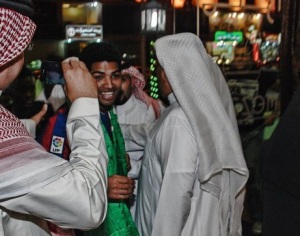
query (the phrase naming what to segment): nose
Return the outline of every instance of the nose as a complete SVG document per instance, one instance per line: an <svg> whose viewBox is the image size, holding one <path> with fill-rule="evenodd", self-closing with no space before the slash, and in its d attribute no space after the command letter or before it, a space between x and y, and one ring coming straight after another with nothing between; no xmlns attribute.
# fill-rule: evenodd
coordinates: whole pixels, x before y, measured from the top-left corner
<svg viewBox="0 0 300 236"><path fill-rule="evenodd" d="M110 76L105 76L105 78L103 78L102 82L102 86L106 88L112 88L113 86L112 80Z"/></svg>

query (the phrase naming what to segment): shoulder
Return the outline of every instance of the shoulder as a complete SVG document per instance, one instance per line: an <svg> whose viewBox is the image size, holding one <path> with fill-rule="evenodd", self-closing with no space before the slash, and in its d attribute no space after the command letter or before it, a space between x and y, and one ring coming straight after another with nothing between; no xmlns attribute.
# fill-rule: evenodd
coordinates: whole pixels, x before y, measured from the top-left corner
<svg viewBox="0 0 300 236"><path fill-rule="evenodd" d="M135 108L146 111L147 109L148 111L148 109L147 105L143 102L137 99L136 98L135 104Z"/></svg>
<svg viewBox="0 0 300 236"><path fill-rule="evenodd" d="M177 102L176 104L172 104L169 111L168 117L171 118L187 119L187 118L183 110L179 105Z"/></svg>
<svg viewBox="0 0 300 236"><path fill-rule="evenodd" d="M190 126L187 118L184 112L181 107L177 104L173 104L165 110L160 119L161 121L161 125L164 127L172 128L185 126L189 127Z"/></svg>

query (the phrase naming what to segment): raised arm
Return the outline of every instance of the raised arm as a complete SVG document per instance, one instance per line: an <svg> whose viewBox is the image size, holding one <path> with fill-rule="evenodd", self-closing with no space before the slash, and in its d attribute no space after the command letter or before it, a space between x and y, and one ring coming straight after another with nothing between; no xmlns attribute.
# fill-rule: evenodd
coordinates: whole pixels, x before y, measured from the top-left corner
<svg viewBox="0 0 300 236"><path fill-rule="evenodd" d="M69 113L67 126L69 141L72 150L69 162L48 153L40 149L40 155L45 158L39 160L39 172L53 178L53 181L48 181L46 185L41 183L41 186L37 183L33 189L20 196L11 197L0 201L1 209L12 216L7 220L17 222L17 219L23 219L25 214L29 214L26 218L26 222L20 221L19 222L27 225L30 221L43 227L40 222L36 217L50 221L62 227L66 228L89 229L97 227L105 218L107 206L107 154L104 147L104 142L100 125L99 108L95 81L87 70L84 64L76 59L71 58L63 62L63 69L65 74L66 84L66 89L70 100L73 102ZM34 150L28 150L28 155L35 155ZM51 169L48 168L49 163L55 163ZM39 149L41 148L32 140L33 144Z"/></svg>

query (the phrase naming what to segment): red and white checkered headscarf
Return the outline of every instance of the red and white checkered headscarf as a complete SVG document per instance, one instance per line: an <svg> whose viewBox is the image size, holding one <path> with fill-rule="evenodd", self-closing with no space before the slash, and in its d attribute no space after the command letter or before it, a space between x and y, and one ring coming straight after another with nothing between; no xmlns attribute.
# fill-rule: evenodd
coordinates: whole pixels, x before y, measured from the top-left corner
<svg viewBox="0 0 300 236"><path fill-rule="evenodd" d="M0 8L0 67L12 60L22 53L26 48L29 44L32 38L35 31L36 27L35 23L28 17L18 13L15 11L4 8Z"/></svg>
<svg viewBox="0 0 300 236"><path fill-rule="evenodd" d="M137 69L133 66L129 66L131 67L122 70L122 72L130 74L132 79L131 83L132 87L132 91L135 97L147 104L148 107L150 103L149 98L150 100L150 98L148 94L143 90L146 84L144 76L140 73L138 69Z"/></svg>
<svg viewBox="0 0 300 236"><path fill-rule="evenodd" d="M143 74L139 72L140 71L133 66L131 66L127 68L122 70L122 72L130 74L132 79L131 85L132 87L132 92L135 97L143 102L148 106L146 107L152 106L155 112L156 116L156 118L158 118L160 114L160 107L158 101L157 101L151 97L143 90L146 84L145 78L144 78Z"/></svg>

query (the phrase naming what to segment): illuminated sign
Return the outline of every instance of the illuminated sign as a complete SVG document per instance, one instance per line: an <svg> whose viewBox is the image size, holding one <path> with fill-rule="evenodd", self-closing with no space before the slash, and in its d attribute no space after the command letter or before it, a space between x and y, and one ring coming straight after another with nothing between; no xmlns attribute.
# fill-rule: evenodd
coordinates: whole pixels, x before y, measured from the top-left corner
<svg viewBox="0 0 300 236"><path fill-rule="evenodd" d="M243 41L243 33L240 31L226 32L228 31L216 31L215 34L214 41L218 42L221 41L237 41L238 43Z"/></svg>
<svg viewBox="0 0 300 236"><path fill-rule="evenodd" d="M103 38L103 29L102 25L67 25L66 28L66 38L69 39L98 39L102 40Z"/></svg>

